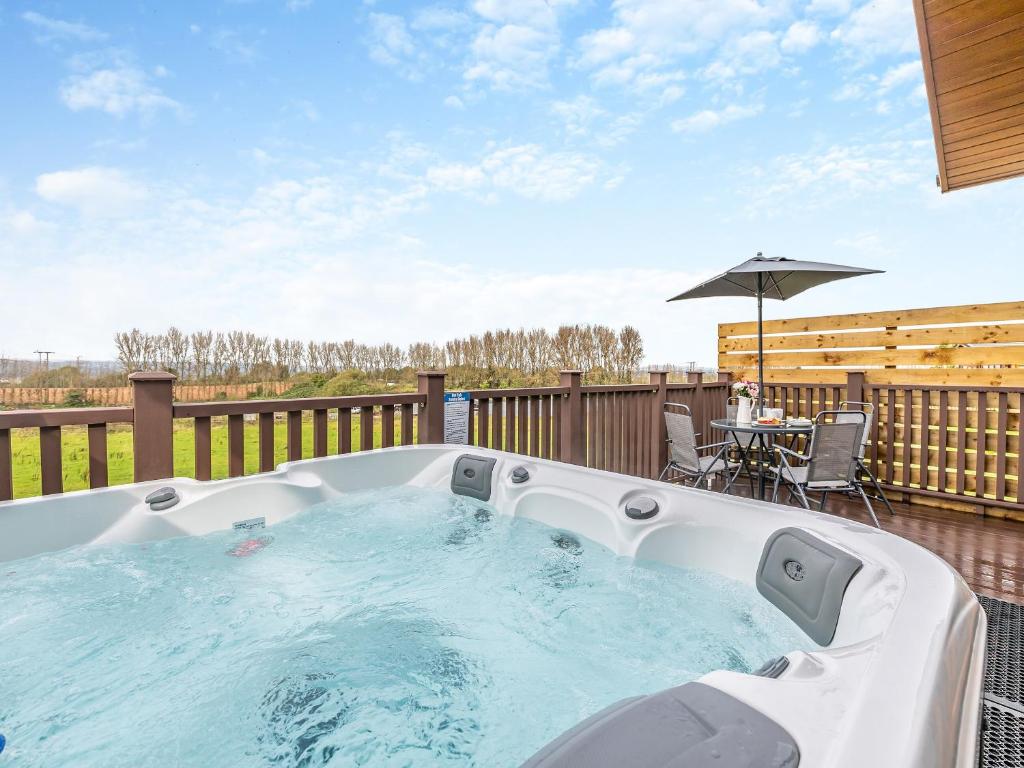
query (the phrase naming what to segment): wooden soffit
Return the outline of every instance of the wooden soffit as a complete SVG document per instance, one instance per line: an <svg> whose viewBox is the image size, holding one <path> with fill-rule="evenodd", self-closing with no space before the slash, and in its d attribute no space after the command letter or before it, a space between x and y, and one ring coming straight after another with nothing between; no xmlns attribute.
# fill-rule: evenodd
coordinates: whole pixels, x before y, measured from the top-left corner
<svg viewBox="0 0 1024 768"><path fill-rule="evenodd" d="M938 182L943 192L1024 175L1024 0L913 0L938 161Z"/></svg>

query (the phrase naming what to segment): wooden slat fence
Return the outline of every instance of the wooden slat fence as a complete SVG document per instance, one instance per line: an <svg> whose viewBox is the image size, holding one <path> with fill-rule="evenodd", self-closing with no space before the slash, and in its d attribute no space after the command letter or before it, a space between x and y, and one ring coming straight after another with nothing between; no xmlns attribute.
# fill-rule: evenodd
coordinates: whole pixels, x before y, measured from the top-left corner
<svg viewBox="0 0 1024 768"><path fill-rule="evenodd" d="M52 388L30 387L0 387L0 405L14 406L25 405L62 405L73 392L79 394L89 403L95 406L130 406L133 402L132 388L128 386L118 387L78 387ZM181 401L231 400L246 398L255 394L274 396L282 394L292 385L288 382L269 382L238 384L176 384L174 388L174 399Z"/></svg>
<svg viewBox="0 0 1024 768"><path fill-rule="evenodd" d="M1024 386L1024 302L996 303L774 320L764 322L765 382L809 382L817 384L841 384L847 371L862 371L868 384L906 384L964 386ZM731 373L736 378L757 379L757 351L756 322L720 324L718 348L719 371Z"/></svg>
<svg viewBox="0 0 1024 768"><path fill-rule="evenodd" d="M784 408L787 416L814 416L819 410L836 407L843 398L869 402L875 407L868 459L871 469L887 488L913 500L1024 519L1024 491L1020 490L1019 475L1024 436L1020 423L1024 390L1024 302L1010 302L767 321L765 325L765 396L771 406ZM723 369L740 378L756 378L756 324L745 322L719 325L719 361Z"/></svg>

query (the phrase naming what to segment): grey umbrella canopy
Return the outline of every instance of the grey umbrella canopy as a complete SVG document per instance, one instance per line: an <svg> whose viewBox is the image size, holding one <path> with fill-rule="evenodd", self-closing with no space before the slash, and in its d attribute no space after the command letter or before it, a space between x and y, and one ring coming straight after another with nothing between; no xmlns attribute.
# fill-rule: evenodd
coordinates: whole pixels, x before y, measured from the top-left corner
<svg viewBox="0 0 1024 768"><path fill-rule="evenodd" d="M757 299L758 317L758 374L759 396L763 389L763 351L762 302L764 298L786 300L810 288L833 281L868 274L876 274L884 271L872 269L783 258L765 258L759 252L757 256L668 300L672 301L711 297L749 296Z"/></svg>

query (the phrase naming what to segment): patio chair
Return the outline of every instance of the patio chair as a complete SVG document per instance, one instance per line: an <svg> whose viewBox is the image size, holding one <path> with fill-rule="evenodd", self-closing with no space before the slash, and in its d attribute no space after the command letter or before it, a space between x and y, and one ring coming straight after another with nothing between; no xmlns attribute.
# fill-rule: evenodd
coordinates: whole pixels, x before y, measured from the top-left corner
<svg viewBox="0 0 1024 768"><path fill-rule="evenodd" d="M821 492L820 510L824 509L829 492L857 492L861 497L876 527L881 527L870 501L857 477L859 467L858 456L862 446L867 417L863 411L822 411L817 414L806 454L801 454L782 446L776 446L781 461L771 469L775 475L772 500L777 501L781 483L785 485L806 509L810 509L807 492Z"/></svg>
<svg viewBox="0 0 1024 768"><path fill-rule="evenodd" d="M729 473L738 467L738 463L729 461L727 457L728 447L734 444L732 440L702 446L698 446L691 413L689 407L684 404L674 403L665 403L664 414L669 446L669 460L658 479L663 481L671 470L683 475L684 480L693 480L693 487L699 487L702 482L705 488L709 488L710 478L723 472ZM709 451L714 451L709 455L700 455Z"/></svg>
<svg viewBox="0 0 1024 768"><path fill-rule="evenodd" d="M836 416L839 421L852 418L852 414L862 412L865 416L865 424L862 442L857 460L859 471L857 477L857 482L863 485L862 475L866 476L877 495L872 498L883 502L891 515L895 515L894 510L875 476L870 471L866 462L866 451L871 438L871 433L874 407L871 403L855 401L841 401L838 408L842 413Z"/></svg>

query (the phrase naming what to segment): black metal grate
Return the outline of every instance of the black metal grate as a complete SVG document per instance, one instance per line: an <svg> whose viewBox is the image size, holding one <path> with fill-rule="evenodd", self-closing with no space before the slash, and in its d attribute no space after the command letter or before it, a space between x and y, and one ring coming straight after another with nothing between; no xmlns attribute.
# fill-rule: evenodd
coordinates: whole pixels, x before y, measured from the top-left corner
<svg viewBox="0 0 1024 768"><path fill-rule="evenodd" d="M982 737L982 747L981 768L1024 768L1024 716L1016 714L1010 710L986 704L984 710L986 728Z"/></svg>
<svg viewBox="0 0 1024 768"><path fill-rule="evenodd" d="M1024 768L1024 668L1024 606L982 596L978 596L987 616L987 653L984 683L984 730L982 736L981 768Z"/></svg>
<svg viewBox="0 0 1024 768"><path fill-rule="evenodd" d="M988 597L978 596L987 614L988 639L987 644L988 657L985 676L984 689L986 694L993 694L1005 701L1024 706L1024 676L1022 672L1022 658L1024 654L1024 606L1010 603Z"/></svg>

